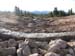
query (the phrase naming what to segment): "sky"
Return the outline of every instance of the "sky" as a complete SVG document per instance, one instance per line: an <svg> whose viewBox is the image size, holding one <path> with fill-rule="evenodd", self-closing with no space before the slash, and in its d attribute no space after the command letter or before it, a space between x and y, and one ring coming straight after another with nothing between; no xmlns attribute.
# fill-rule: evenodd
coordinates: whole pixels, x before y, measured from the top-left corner
<svg viewBox="0 0 75 56"><path fill-rule="evenodd" d="M75 13L75 0L0 0L0 11L14 11L14 7L17 6L21 9L23 10L30 11L51 11L55 8L53 7L56 7L60 10L68 11L68 9L72 8Z"/></svg>

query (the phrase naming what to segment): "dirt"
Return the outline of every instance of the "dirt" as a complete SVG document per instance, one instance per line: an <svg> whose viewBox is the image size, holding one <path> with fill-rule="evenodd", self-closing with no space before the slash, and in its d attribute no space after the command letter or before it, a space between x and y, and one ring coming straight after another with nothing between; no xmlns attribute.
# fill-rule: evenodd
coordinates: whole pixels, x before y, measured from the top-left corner
<svg viewBox="0 0 75 56"><path fill-rule="evenodd" d="M68 16L64 17L53 17L45 18L41 18L33 17L35 18L25 17L21 18L20 16L20 18L14 14L12 13L8 13L4 14L6 13L2 14L0 12L0 27L4 27L9 29L12 30L16 31L29 32L39 32L37 33L42 32L40 33L45 32L62 32L75 31L75 15ZM32 27L29 27L29 23L30 25Z"/></svg>

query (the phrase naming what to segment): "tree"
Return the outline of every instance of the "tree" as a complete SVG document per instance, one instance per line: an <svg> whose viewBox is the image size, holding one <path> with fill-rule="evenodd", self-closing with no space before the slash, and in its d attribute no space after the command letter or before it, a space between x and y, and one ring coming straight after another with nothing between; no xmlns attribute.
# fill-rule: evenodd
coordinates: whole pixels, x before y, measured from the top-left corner
<svg viewBox="0 0 75 56"><path fill-rule="evenodd" d="M67 16L67 13L61 10L60 9L58 17L59 16Z"/></svg>
<svg viewBox="0 0 75 56"><path fill-rule="evenodd" d="M15 14L18 15L19 15L20 11L20 10L16 5L15 8Z"/></svg>
<svg viewBox="0 0 75 56"><path fill-rule="evenodd" d="M49 13L50 17L53 17L53 12L51 12Z"/></svg>
<svg viewBox="0 0 75 56"><path fill-rule="evenodd" d="M23 16L23 11L18 8L20 7L15 6L15 14L18 16Z"/></svg>
<svg viewBox="0 0 75 56"><path fill-rule="evenodd" d="M58 16L59 13L57 7L55 7L53 12L53 16Z"/></svg>
<svg viewBox="0 0 75 56"><path fill-rule="evenodd" d="M74 14L72 10L72 7L69 11L68 9L68 15L73 15Z"/></svg>

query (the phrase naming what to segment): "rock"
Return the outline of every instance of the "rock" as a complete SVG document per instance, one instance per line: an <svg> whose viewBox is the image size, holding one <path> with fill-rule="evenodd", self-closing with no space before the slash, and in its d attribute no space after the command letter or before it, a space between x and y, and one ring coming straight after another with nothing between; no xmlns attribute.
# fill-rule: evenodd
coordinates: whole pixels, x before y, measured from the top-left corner
<svg viewBox="0 0 75 56"><path fill-rule="evenodd" d="M27 56L31 54L31 51L29 46L28 45L26 46L23 48L22 47L23 56Z"/></svg>
<svg viewBox="0 0 75 56"><path fill-rule="evenodd" d="M74 54L74 50L71 48L68 49L68 50L70 54Z"/></svg>
<svg viewBox="0 0 75 56"><path fill-rule="evenodd" d="M22 52L22 48L18 48L20 49L17 49L17 56L23 56Z"/></svg>
<svg viewBox="0 0 75 56"><path fill-rule="evenodd" d="M47 53L47 50L45 50L38 48L40 54L43 55Z"/></svg>
<svg viewBox="0 0 75 56"><path fill-rule="evenodd" d="M33 27L33 23L28 23L28 27Z"/></svg>
<svg viewBox="0 0 75 56"><path fill-rule="evenodd" d="M33 53L35 54L31 54L28 56L41 56L37 53Z"/></svg>
<svg viewBox="0 0 75 56"><path fill-rule="evenodd" d="M31 31L33 30L29 28L25 28L25 30L22 30L27 33L33 32Z"/></svg>
<svg viewBox="0 0 75 56"><path fill-rule="evenodd" d="M59 56L61 55L51 52L47 53L43 56Z"/></svg>
<svg viewBox="0 0 75 56"><path fill-rule="evenodd" d="M17 42L13 39L9 39L8 43L8 47L16 47L17 46Z"/></svg>
<svg viewBox="0 0 75 56"><path fill-rule="evenodd" d="M16 48L14 47L11 47L7 48L3 48L1 51L3 56L13 55L11 56L15 55L14 56L16 55Z"/></svg>
<svg viewBox="0 0 75 56"><path fill-rule="evenodd" d="M7 56L11 56L13 55L9 55Z"/></svg>
<svg viewBox="0 0 75 56"><path fill-rule="evenodd" d="M9 47L8 46L8 41L2 41L4 42L0 42L0 47L5 48Z"/></svg>
<svg viewBox="0 0 75 56"><path fill-rule="evenodd" d="M24 40L20 40L16 42L19 44L23 42L23 41Z"/></svg>
<svg viewBox="0 0 75 56"><path fill-rule="evenodd" d="M59 53L60 55L64 56L69 53L68 50L69 49L60 49L60 51L56 51L55 53Z"/></svg>
<svg viewBox="0 0 75 56"><path fill-rule="evenodd" d="M47 49L48 47L48 43L46 42L37 41L33 40L29 40L29 41L28 45L32 48L38 48L39 47L43 49Z"/></svg>
<svg viewBox="0 0 75 56"><path fill-rule="evenodd" d="M70 41L72 42L67 42L68 45L72 47L75 46L75 41Z"/></svg>
<svg viewBox="0 0 75 56"><path fill-rule="evenodd" d="M30 48L28 44L28 41L26 39L25 41L19 44L19 48L22 48L22 52L23 56L29 56L27 55L31 54L31 52Z"/></svg>
<svg viewBox="0 0 75 56"><path fill-rule="evenodd" d="M25 39L24 43L28 44L30 40L31 39Z"/></svg>
<svg viewBox="0 0 75 56"><path fill-rule="evenodd" d="M32 51L30 52L34 53L38 53L38 49L36 48L34 48L30 50Z"/></svg>
<svg viewBox="0 0 75 56"><path fill-rule="evenodd" d="M45 42L36 41L35 44L36 42L37 46L43 49L48 49L48 44L49 43Z"/></svg>
<svg viewBox="0 0 75 56"><path fill-rule="evenodd" d="M63 49L67 47L67 45L65 41L60 39L56 39L58 40L51 41L49 44L49 45L48 51L56 51L61 49L62 48Z"/></svg>
<svg viewBox="0 0 75 56"><path fill-rule="evenodd" d="M2 42L2 39L0 39L0 42Z"/></svg>
<svg viewBox="0 0 75 56"><path fill-rule="evenodd" d="M75 52L75 48L74 46L74 50Z"/></svg>
<svg viewBox="0 0 75 56"><path fill-rule="evenodd" d="M37 45L35 40L27 40L29 41L28 45L32 48L38 48L38 45Z"/></svg>
<svg viewBox="0 0 75 56"><path fill-rule="evenodd" d="M66 54L66 56L73 56L70 54Z"/></svg>
<svg viewBox="0 0 75 56"><path fill-rule="evenodd" d="M19 48L24 48L27 44L23 42L19 43Z"/></svg>

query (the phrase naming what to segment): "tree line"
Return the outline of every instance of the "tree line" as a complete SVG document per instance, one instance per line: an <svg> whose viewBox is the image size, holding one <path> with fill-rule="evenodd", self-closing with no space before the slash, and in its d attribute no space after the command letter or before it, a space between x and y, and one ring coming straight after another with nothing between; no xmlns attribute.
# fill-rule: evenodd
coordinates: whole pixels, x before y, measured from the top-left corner
<svg viewBox="0 0 75 56"><path fill-rule="evenodd" d="M72 8L67 11L69 12L66 12L62 10L58 10L58 8L56 6L53 11L51 11L47 14L36 14L26 11L21 10L19 7L15 6L15 14L18 16L28 16L33 17L34 16L47 17L59 17L64 16L75 15L75 14L72 10Z"/></svg>

